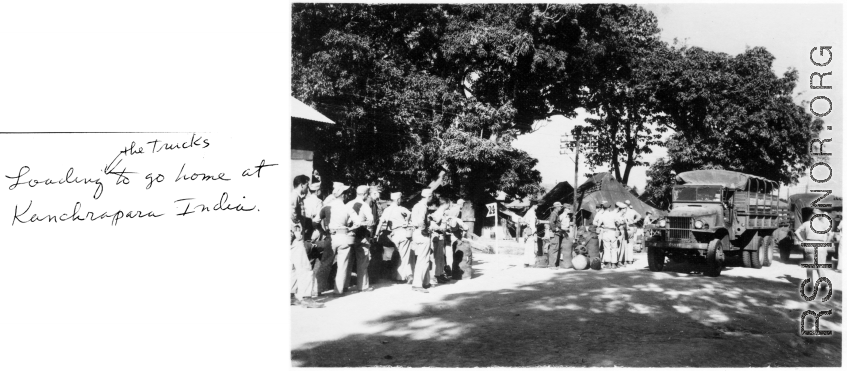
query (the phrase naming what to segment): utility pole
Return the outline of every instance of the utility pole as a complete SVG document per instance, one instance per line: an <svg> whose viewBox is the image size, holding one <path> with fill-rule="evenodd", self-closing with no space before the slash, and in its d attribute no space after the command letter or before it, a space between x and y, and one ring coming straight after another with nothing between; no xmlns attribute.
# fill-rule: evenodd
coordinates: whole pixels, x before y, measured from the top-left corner
<svg viewBox="0 0 847 371"><path fill-rule="evenodd" d="M575 235L577 227L578 201L577 192L578 184L578 176L580 144L580 136L573 136L570 134L565 134L561 136L560 154L568 154L568 150L572 150L574 153L574 157L570 159L574 162L574 182L572 186L573 190L573 203L572 207L573 217L572 223L574 228L571 235Z"/></svg>
<svg viewBox="0 0 847 371"><path fill-rule="evenodd" d="M572 210L574 214L573 222L574 226L574 235L576 232L576 224L578 212L578 188L579 158L581 146L585 143L580 135L565 134L561 136L560 154L568 155L574 163L575 168L574 171L573 198L573 206ZM596 144L589 138L586 142L593 147ZM569 152L574 151L574 157L570 157Z"/></svg>
<svg viewBox="0 0 847 371"><path fill-rule="evenodd" d="M573 194L573 206L572 210L574 214L574 228L576 228L577 204L577 199L578 177L578 169L580 149L580 138L578 135L576 138L576 143L574 147L575 155L575 161L574 159L575 167L574 177ZM575 229L574 234L575 236Z"/></svg>

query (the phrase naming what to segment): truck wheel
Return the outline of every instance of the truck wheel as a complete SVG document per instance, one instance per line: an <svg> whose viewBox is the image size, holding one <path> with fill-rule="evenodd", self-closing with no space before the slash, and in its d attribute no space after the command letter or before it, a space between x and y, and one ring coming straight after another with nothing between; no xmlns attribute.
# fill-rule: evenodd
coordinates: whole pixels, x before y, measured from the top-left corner
<svg viewBox="0 0 847 371"><path fill-rule="evenodd" d="M762 243L763 245L760 256L763 266L767 267L771 266L773 254L773 240L771 236L765 236Z"/></svg>
<svg viewBox="0 0 847 371"><path fill-rule="evenodd" d="M761 269L763 265L762 261L764 257L763 245L762 247L761 243L756 251L749 251L750 259L752 268L757 269Z"/></svg>
<svg viewBox="0 0 847 371"><path fill-rule="evenodd" d="M657 272L662 271L665 261L665 255L664 251L660 248L654 247L647 247L648 267L650 271Z"/></svg>
<svg viewBox="0 0 847 371"><path fill-rule="evenodd" d="M751 260L751 256L749 251L743 251L741 252L743 265L745 268L751 268L752 266Z"/></svg>
<svg viewBox="0 0 847 371"><path fill-rule="evenodd" d="M722 244L720 239L714 239L709 244L706 253L706 268L704 271L704 275L711 277L718 277L720 274L722 269L724 258L724 253L722 249Z"/></svg>

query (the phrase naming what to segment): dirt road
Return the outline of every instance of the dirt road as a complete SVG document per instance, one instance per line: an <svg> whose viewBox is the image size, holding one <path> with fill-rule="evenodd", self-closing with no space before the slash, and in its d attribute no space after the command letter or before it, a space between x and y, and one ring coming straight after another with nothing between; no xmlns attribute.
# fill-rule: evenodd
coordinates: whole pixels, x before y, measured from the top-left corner
<svg viewBox="0 0 847 371"><path fill-rule="evenodd" d="M326 301L326 309L292 308L292 362L294 366L350 367L367 366L419 366L442 367L506 366L752 367L794 367L841 366L842 274L829 270L825 274L835 285L835 293L829 301L805 302L797 291L806 274L798 265L801 255L795 254L787 265L775 257L773 265L759 270L740 267L740 262L731 261L720 277L710 279L696 272L697 267L684 264L668 265L663 272L649 272L644 254L637 254L637 264L622 270L586 271L519 268L519 256L478 254L474 256L478 275L474 279L436 286L427 294L412 292L407 285L377 284L376 290ZM821 330L832 330L834 335L823 337L799 337L799 316L806 310L833 310L833 315L820 317Z"/></svg>

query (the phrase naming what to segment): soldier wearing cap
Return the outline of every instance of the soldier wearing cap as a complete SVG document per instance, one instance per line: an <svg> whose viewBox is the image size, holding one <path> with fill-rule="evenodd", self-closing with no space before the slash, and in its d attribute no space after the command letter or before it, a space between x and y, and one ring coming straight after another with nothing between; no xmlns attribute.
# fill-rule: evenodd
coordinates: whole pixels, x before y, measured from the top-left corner
<svg viewBox="0 0 847 371"><path fill-rule="evenodd" d="M548 220L547 230L545 236L548 242L547 256L548 258L548 268L553 269L558 269L558 263L560 252L560 246L562 234L560 217L560 213L563 207L561 202L556 201L552 206Z"/></svg>
<svg viewBox="0 0 847 371"><path fill-rule="evenodd" d="M616 208L614 212L618 215L617 228L618 229L617 236L617 242L618 250L616 265L612 268L619 268L624 266L626 247L628 243L628 232L626 220L626 212L628 208L626 202L616 202L615 204Z"/></svg>
<svg viewBox="0 0 847 371"><path fill-rule="evenodd" d="M412 287L413 290L426 293L428 291L424 286L429 284L430 278L430 268L432 261L432 222L430 215L437 207L437 201L433 203L432 190L428 188L421 192L423 198L412 208L411 215L411 225L415 228L412 239L412 247L415 257Z"/></svg>
<svg viewBox="0 0 847 371"><path fill-rule="evenodd" d="M625 232L625 242L623 246L623 252L621 262L624 266L633 264L634 256L634 248L636 239L637 229L636 225L641 219L641 215L634 209L629 200L625 200L626 207L623 211L623 214L626 225Z"/></svg>
<svg viewBox="0 0 847 371"><path fill-rule="evenodd" d="M369 186L363 185L356 188L356 198L346 204L349 210L351 222L351 227L349 233L353 233L353 241L349 248L355 255L356 262L357 284L358 291L363 292L374 290L369 283L368 269L370 262L370 256L369 229L374 224L374 219L367 201ZM339 254L338 259L339 263L338 272L346 272L348 276L352 270L352 266L349 262L349 250L347 254Z"/></svg>
<svg viewBox="0 0 847 371"><path fill-rule="evenodd" d="M602 246L603 256L603 266L607 268L616 268L619 255L619 227L623 222L622 215L618 212L609 210L601 213L595 220L595 224L598 228L598 232ZM625 207L625 204L621 203L620 204Z"/></svg>
<svg viewBox="0 0 847 371"><path fill-rule="evenodd" d="M390 194L391 204L383 211L379 229L389 230L390 238L400 257L400 263L396 270L393 279L397 281L404 281L411 284L412 274L412 269L410 264L411 252L411 240L412 234L408 233L410 228L409 222L411 214L411 211L399 205L402 195L399 191Z"/></svg>
<svg viewBox="0 0 847 371"><path fill-rule="evenodd" d="M337 272L335 278L335 282L334 295L342 295L346 287L347 271L347 265L349 261L350 243L353 239L353 233L348 228L352 223L351 215L352 211L343 200L344 192L350 187L339 182L333 182L333 193L325 199L324 207L321 212L321 216L329 233L333 251L337 259Z"/></svg>
<svg viewBox="0 0 847 371"><path fill-rule="evenodd" d="M374 221L369 229L370 243L370 251L371 261L369 267L369 279L375 281L385 275L386 268L390 263L394 249L393 245L388 237L389 231L379 227L382 225L381 220L382 215L386 206L381 201L380 193L382 188L377 185L373 185L369 187L369 196L367 200ZM393 268L391 274L393 278Z"/></svg>
<svg viewBox="0 0 847 371"><path fill-rule="evenodd" d="M573 268L572 260L573 256L573 237L570 232L571 222L571 205L565 205L563 211L560 216L560 267L565 268Z"/></svg>

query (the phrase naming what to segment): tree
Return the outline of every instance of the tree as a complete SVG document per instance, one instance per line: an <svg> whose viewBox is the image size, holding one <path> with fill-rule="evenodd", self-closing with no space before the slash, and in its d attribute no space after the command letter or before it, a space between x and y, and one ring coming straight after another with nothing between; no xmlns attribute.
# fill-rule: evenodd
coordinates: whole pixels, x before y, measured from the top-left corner
<svg viewBox="0 0 847 371"><path fill-rule="evenodd" d="M643 154L652 153L651 146L660 145L661 134L668 130L666 126L653 124L653 118L657 113L651 104L652 97L651 80L655 74L655 70L661 67L661 49L666 47L659 39L659 30L656 17L650 12L636 6L606 6L597 9L598 16L588 18L585 22L592 24L591 45L587 50L591 54L587 84L588 93L584 98L584 106L587 112L599 116L586 119L588 126L577 126L573 131L574 136L583 137L582 147L587 163L591 167L607 164L618 181L624 184L628 183L630 172L633 167L646 165L641 159Z"/></svg>
<svg viewBox="0 0 847 371"><path fill-rule="evenodd" d="M671 174L698 169L726 169L760 176L787 184L794 184L811 165L813 159L808 150L809 141L817 137L823 126L822 120L813 118L803 107L793 102L792 95L798 77L797 70L789 69L780 78L772 72L773 56L762 47L752 48L734 57L721 53L709 52L699 48L682 47L669 49L670 63L655 82L655 103L663 113L656 120L676 131L667 139L668 159L651 167L647 174L651 179L645 192L655 204L670 199L670 186L674 183Z"/></svg>
<svg viewBox="0 0 847 371"><path fill-rule="evenodd" d="M669 161L663 158L661 158L650 165L646 173L649 180L643 192L639 197L639 199L659 209L667 210L672 202L671 193L672 187L675 183L675 178L676 174L673 170Z"/></svg>
<svg viewBox="0 0 847 371"><path fill-rule="evenodd" d="M721 53L708 52L698 48L683 47L674 51L678 57L656 84L656 101L666 115L658 118L677 131L666 142L670 159L676 172L702 168L719 168L757 175L786 184L795 183L812 164L812 157L808 151L808 141L817 137L823 126L823 121L813 117L791 99L799 75L795 69L788 69L781 78L772 72L773 56L762 47L751 48L734 57Z"/></svg>
<svg viewBox="0 0 847 371"><path fill-rule="evenodd" d="M293 95L307 103L314 104L338 124L320 129L319 150L325 156L321 164L329 178L353 183L380 182L392 190L401 190L407 194L418 191L433 178L441 166L447 165L451 171L444 182L460 195L478 201L500 190L520 196L539 192L540 173L533 169L537 161L510 146L519 131L514 129L516 111L509 101L486 102L465 94L461 77L445 56L447 26L460 15L460 8L449 5L366 5L354 4L332 5L294 4L293 20Z"/></svg>

